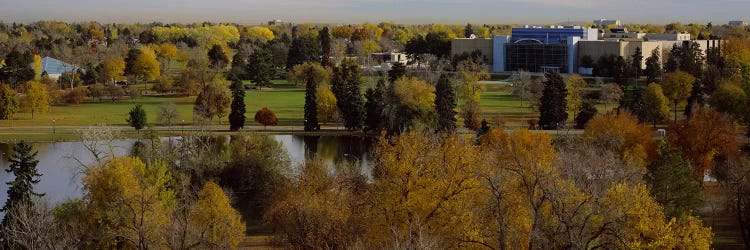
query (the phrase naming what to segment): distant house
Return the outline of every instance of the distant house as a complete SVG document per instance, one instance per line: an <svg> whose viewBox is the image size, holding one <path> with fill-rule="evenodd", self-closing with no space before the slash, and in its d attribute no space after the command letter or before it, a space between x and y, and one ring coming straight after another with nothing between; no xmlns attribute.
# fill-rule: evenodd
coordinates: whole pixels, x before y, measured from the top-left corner
<svg viewBox="0 0 750 250"><path fill-rule="evenodd" d="M49 75L50 79L58 79L63 73L73 71L79 68L71 64L66 63L57 59L49 57L43 57L42 60L42 72L45 72Z"/></svg>
<svg viewBox="0 0 750 250"><path fill-rule="evenodd" d="M730 26L743 27L747 25L748 24L744 21L738 20L734 20L736 21L729 21L728 24Z"/></svg>

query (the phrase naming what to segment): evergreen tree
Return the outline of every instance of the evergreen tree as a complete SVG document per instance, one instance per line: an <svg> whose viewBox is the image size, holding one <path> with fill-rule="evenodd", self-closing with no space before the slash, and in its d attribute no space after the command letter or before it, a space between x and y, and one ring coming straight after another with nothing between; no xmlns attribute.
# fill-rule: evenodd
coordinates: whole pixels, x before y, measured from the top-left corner
<svg viewBox="0 0 750 250"><path fill-rule="evenodd" d="M649 83L653 83L658 81L662 73L662 69L659 48L657 47L652 51L650 56L646 60L646 67L644 73L647 77Z"/></svg>
<svg viewBox="0 0 750 250"><path fill-rule="evenodd" d="M678 70L679 70L680 66L679 61L678 61L681 56L681 51L677 44L674 44L671 50L668 58L664 65L664 68L665 72L674 72Z"/></svg>
<svg viewBox="0 0 750 250"><path fill-rule="evenodd" d="M314 81L312 77L306 78L306 88L304 110L304 131L315 131L320 130L320 127L318 119L317 98L317 90L318 84Z"/></svg>
<svg viewBox="0 0 750 250"><path fill-rule="evenodd" d="M269 46L268 44L264 44L257 47L254 51L248 58L248 60L246 72L250 80L252 80L257 86L261 87L266 86L270 86L272 77L276 74L276 70L272 63L272 57Z"/></svg>
<svg viewBox="0 0 750 250"><path fill-rule="evenodd" d="M588 99L584 101L580 111L579 112L575 117L574 119L576 124L576 129L584 129L589 120L593 118L598 112L598 111L595 106L595 101Z"/></svg>
<svg viewBox="0 0 750 250"><path fill-rule="evenodd" d="M2 209L7 214L3 220L3 224L7 224L9 218L7 212L15 207L22 205L32 205L32 196L43 196L44 194L34 192L33 185L38 183L42 175L38 173L37 166L38 162L35 158L37 153L30 144L22 141L14 146L14 150L9 160L10 164L6 172L14 174L15 180L5 183L10 186L7 191L8 199Z"/></svg>
<svg viewBox="0 0 750 250"><path fill-rule="evenodd" d="M363 116L363 102L360 90L361 80L361 73L356 62L350 61L345 61L341 66L334 68L334 73L332 83L332 91L336 97L338 106L343 118L345 127L349 130L354 130L362 128Z"/></svg>
<svg viewBox="0 0 750 250"><path fill-rule="evenodd" d="M229 59L224 51L224 49L219 45L214 45L208 52L208 56L210 64L213 67L219 69L223 68L229 63Z"/></svg>
<svg viewBox="0 0 750 250"><path fill-rule="evenodd" d="M643 58L642 51L640 47L636 47L636 49L634 53L631 57L631 66L634 71L634 75L637 83L637 82L641 75L642 71Z"/></svg>
<svg viewBox="0 0 750 250"><path fill-rule="evenodd" d="M682 158L682 152L677 148L671 146L666 142L662 142L657 159L648 166L648 172L645 179L648 181L651 187L651 193L655 200L662 205L667 216L674 217L689 215L700 206L701 202L700 195L701 190L698 184L694 181L690 164Z"/></svg>
<svg viewBox="0 0 750 250"><path fill-rule="evenodd" d="M366 101L365 106L366 116L365 121L366 131L375 132L381 131L384 127L384 123L385 119L384 114L386 89L385 80L381 78L374 89L372 88L368 89L365 94Z"/></svg>
<svg viewBox="0 0 750 250"><path fill-rule="evenodd" d="M456 95L454 86L450 82L446 74L442 74L435 88L436 97L435 98L435 108L438 116L437 127L439 131L449 131L451 132L455 130L457 121L456 116L457 112L455 110L457 105L456 100Z"/></svg>
<svg viewBox="0 0 750 250"><path fill-rule="evenodd" d="M133 108L129 111L128 117L126 120L130 126L136 129L137 131L145 127L145 126L147 122L146 113L142 106L143 105L138 104Z"/></svg>
<svg viewBox="0 0 750 250"><path fill-rule="evenodd" d="M30 51L22 52L18 51L17 48L11 51L4 59L4 66L0 68L0 82L11 84L14 88L21 84L34 79L35 77L35 72L32 66L34 60L34 56Z"/></svg>
<svg viewBox="0 0 750 250"><path fill-rule="evenodd" d="M246 119L245 115L246 111L246 108L244 100L245 96L245 92L243 84L239 77L234 76L231 83L230 88L232 93L232 97L231 110L228 118L230 125L230 130L235 131L244 128L245 123Z"/></svg>
<svg viewBox="0 0 750 250"><path fill-rule="evenodd" d="M567 92L563 79L558 73L546 73L546 80L544 83L544 90L541 99L539 125L544 129L556 129L565 124L568 117L566 100Z"/></svg>
<svg viewBox="0 0 750 250"><path fill-rule="evenodd" d="M646 122L648 117L648 111L643 97L644 97L645 88L640 86L631 86L623 89L623 96L617 109L630 112L633 115L637 117L640 122Z"/></svg>
<svg viewBox="0 0 750 250"><path fill-rule="evenodd" d="M319 30L319 38L321 45L321 65L325 67L328 67L331 63L330 58L331 50L331 46L330 41L331 41L329 29L328 27L324 27L320 32Z"/></svg>
<svg viewBox="0 0 750 250"><path fill-rule="evenodd" d="M465 38L469 38L474 32L472 25L469 23L468 22L464 29L464 36Z"/></svg>
<svg viewBox="0 0 750 250"><path fill-rule="evenodd" d="M296 65L311 61L318 62L320 59L320 47L318 42L315 37L309 36L300 36L293 39L290 47L288 52L287 65L286 64L287 69L292 69Z"/></svg>
<svg viewBox="0 0 750 250"><path fill-rule="evenodd" d="M390 70L388 72L388 79L390 83L391 84L392 84L397 80L402 77L406 75L406 66L399 62L397 62L392 65Z"/></svg>

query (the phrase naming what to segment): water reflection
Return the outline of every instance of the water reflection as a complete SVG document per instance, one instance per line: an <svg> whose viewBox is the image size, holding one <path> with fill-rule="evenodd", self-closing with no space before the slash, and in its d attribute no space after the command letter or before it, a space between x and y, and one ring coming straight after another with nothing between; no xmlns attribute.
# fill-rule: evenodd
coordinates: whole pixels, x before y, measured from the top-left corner
<svg viewBox="0 0 750 250"><path fill-rule="evenodd" d="M37 192L45 193L46 198L54 204L72 198L82 197L82 185L79 173L82 165L92 164L95 160L81 142L59 142L55 143L33 143L34 149L38 151L37 159L39 160L38 169L42 176L40 182L34 187ZM363 172L369 176L371 165L368 157L371 150L371 144L366 138L351 136L309 136L287 135L272 135L274 139L282 143L288 154L293 167L303 164L306 158L317 157L327 164L332 164L343 161L355 161L359 163ZM134 145L138 151L138 143L143 147L143 142L133 139L115 141L115 155L131 155ZM7 199L7 187L5 183L10 181L15 177L10 173L0 170L0 204L4 204ZM9 168L8 158L12 152L13 145L0 143L0 167L4 170ZM214 139L228 143L228 137ZM163 143L168 143L169 138L164 138ZM216 143L221 146L227 143Z"/></svg>

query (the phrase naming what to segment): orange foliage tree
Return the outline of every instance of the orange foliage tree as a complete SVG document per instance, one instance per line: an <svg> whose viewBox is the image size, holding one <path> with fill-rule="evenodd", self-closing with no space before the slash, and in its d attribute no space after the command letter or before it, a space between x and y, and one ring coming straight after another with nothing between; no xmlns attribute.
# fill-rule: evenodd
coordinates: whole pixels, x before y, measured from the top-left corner
<svg viewBox="0 0 750 250"><path fill-rule="evenodd" d="M647 125L639 123L637 118L626 112L618 112L598 115L589 121L584 131L584 139L590 142L613 148L619 153L621 158L627 162L632 162L644 167L656 158L657 152L657 145L652 132Z"/></svg>
<svg viewBox="0 0 750 250"><path fill-rule="evenodd" d="M255 117L254 116L255 121L263 125L265 130L267 125L271 125L273 126L277 125L278 120L275 114L271 110L266 107L265 107L260 110L256 112Z"/></svg>
<svg viewBox="0 0 750 250"><path fill-rule="evenodd" d="M712 168L714 157L721 155L730 156L734 155L738 147L737 136L737 132L732 120L728 115L709 109L698 109L692 118L688 120L672 123L668 128L667 138L671 144L682 147L683 157L691 161L694 167L693 172L696 180L701 183L706 172Z"/></svg>

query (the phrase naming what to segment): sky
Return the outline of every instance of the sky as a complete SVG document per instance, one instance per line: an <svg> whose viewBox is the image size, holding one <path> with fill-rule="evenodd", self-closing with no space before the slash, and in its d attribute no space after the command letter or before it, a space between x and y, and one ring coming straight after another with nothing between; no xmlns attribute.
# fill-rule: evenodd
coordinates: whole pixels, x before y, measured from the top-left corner
<svg viewBox="0 0 750 250"><path fill-rule="evenodd" d="M353 23L391 21L398 23L415 24L440 23L459 24L467 23L516 24L546 24L568 22L590 22L595 19L618 19L625 23L645 23L664 24L677 21L685 23L706 23L710 21L717 24L725 23L730 20L750 20L750 0L345 0L154 0L135 0L123 1L99 0L0 0L0 20L7 22L31 22L39 20L55 20L71 22L86 21L96 21L108 23L190 22L210 21L215 22L234 22L244 24L258 24L277 19L295 23Z"/></svg>

